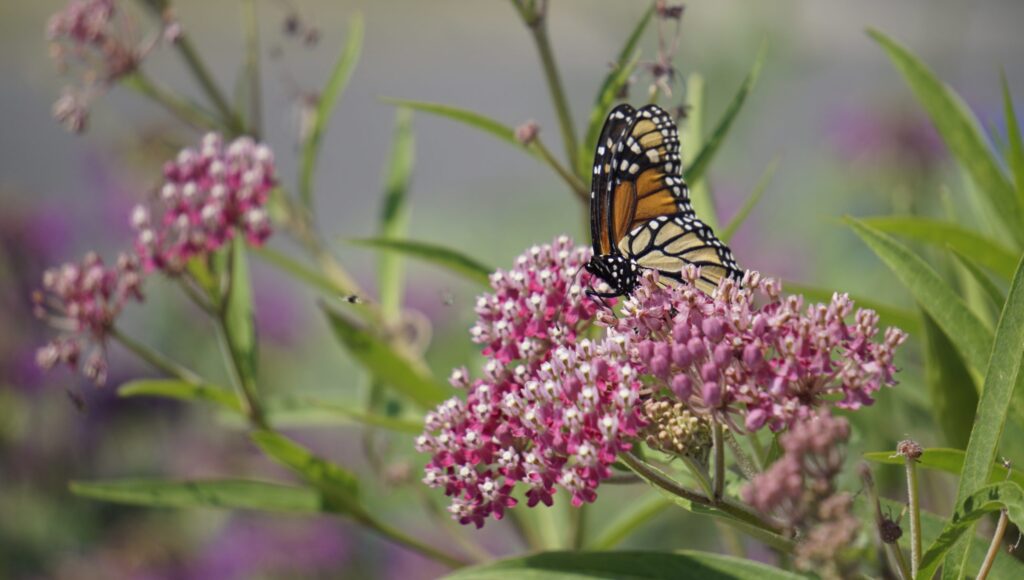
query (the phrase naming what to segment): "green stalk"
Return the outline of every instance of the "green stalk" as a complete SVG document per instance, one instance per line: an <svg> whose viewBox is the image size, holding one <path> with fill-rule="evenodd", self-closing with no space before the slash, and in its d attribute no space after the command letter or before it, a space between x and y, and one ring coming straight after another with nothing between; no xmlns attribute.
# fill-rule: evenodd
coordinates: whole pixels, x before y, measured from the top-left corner
<svg viewBox="0 0 1024 580"><path fill-rule="evenodd" d="M920 517L919 487L916 466L916 459L905 457L905 463L907 480L911 541L911 576L917 578L922 556L922 537Z"/></svg>
<svg viewBox="0 0 1024 580"><path fill-rule="evenodd" d="M187 124L198 130L203 131L222 128L222 123L198 106L175 94L168 89L156 83L140 70L136 70L135 72L121 79L121 84L154 101L162 106L169 112Z"/></svg>
<svg viewBox="0 0 1024 580"><path fill-rule="evenodd" d="M241 403L243 411L254 428L267 431L271 429L256 395L255 386L250 381L243 379L244 375L241 370L240 363L233 354L235 350L231 344L231 338L227 330L223 312L220 312L216 319L217 335L225 361L229 376Z"/></svg>
<svg viewBox="0 0 1024 580"><path fill-rule="evenodd" d="M138 342L124 334L115 327L111 327L107 334L125 348L158 370L173 377L194 385L199 385L204 383L203 379L194 372L145 345Z"/></svg>
<svg viewBox="0 0 1024 580"><path fill-rule="evenodd" d="M587 524L587 509L589 504L584 503L578 508L570 510L571 516L571 541L570 546L573 551L578 551L583 548L585 541L585 532Z"/></svg>
<svg viewBox="0 0 1024 580"><path fill-rule="evenodd" d="M687 456L680 456L683 461L700 486L704 493L709 497L714 496L713 484L705 468L692 458Z"/></svg>
<svg viewBox="0 0 1024 580"><path fill-rule="evenodd" d="M583 182L567 168L558 161L550 150L541 142L538 137L527 147L534 149L549 166L561 177L577 196L580 200L585 201L589 200L589 192Z"/></svg>
<svg viewBox="0 0 1024 580"><path fill-rule="evenodd" d="M467 566L468 562L423 543L401 531L369 517L358 518L360 522L368 528L378 533L388 540L403 546L428 558L454 569Z"/></svg>
<svg viewBox="0 0 1024 580"><path fill-rule="evenodd" d="M723 496L725 475L725 461L724 438L721 424L717 420L713 420L713 429L712 433L713 437L713 447L715 456L714 463L714 490L713 497L716 502L721 501Z"/></svg>
<svg viewBox="0 0 1024 580"><path fill-rule="evenodd" d="M993 538L981 567L977 576L977 580L985 580L988 576L999 552L1001 545L1008 523L1008 513L1006 509L1002 509Z"/></svg>
<svg viewBox="0 0 1024 580"><path fill-rule="evenodd" d="M175 42L179 52L190 70L205 93L222 117L223 122L233 134L240 135L245 133L245 126L233 110L211 74L187 36L183 35Z"/></svg>

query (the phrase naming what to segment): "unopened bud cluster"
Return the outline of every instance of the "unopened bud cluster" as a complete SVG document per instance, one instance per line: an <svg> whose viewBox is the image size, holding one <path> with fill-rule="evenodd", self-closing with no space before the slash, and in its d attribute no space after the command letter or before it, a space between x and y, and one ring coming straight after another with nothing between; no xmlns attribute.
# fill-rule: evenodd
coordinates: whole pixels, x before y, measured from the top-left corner
<svg viewBox="0 0 1024 580"><path fill-rule="evenodd" d="M692 458L705 465L712 446L711 424L707 417L695 414L680 401L664 398L648 400L644 404L644 414L648 422L647 426L642 432L648 445L663 452Z"/></svg>

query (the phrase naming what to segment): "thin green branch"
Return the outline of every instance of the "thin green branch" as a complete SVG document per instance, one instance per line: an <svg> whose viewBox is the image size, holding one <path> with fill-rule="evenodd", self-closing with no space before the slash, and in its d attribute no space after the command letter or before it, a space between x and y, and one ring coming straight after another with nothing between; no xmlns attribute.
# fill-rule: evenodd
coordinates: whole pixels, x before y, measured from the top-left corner
<svg viewBox="0 0 1024 580"><path fill-rule="evenodd" d="M223 123L237 136L245 133L244 125L230 105L208 69L186 35L182 35L175 44L186 65L194 76L206 95L222 117Z"/></svg>
<svg viewBox="0 0 1024 580"><path fill-rule="evenodd" d="M1000 514L996 529L982 565L977 576L977 580L985 580L988 576L999 552L1008 523L1008 511L1004 508Z"/></svg>
<svg viewBox="0 0 1024 580"><path fill-rule="evenodd" d="M570 510L571 518L571 539L570 546L572 550L577 551L583 548L585 541L585 533L587 525L587 514L588 504L584 503L577 508Z"/></svg>
<svg viewBox="0 0 1024 580"><path fill-rule="evenodd" d="M160 105L176 117L190 126L201 131L208 131L212 129L223 129L223 124L212 115L195 104L175 94L165 87L158 84L147 76L141 70L137 70L133 73L123 78L121 84L152 100Z"/></svg>
<svg viewBox="0 0 1024 580"><path fill-rule="evenodd" d="M922 556L922 535L920 517L919 486L916 465L916 459L909 457L905 457L905 462L907 482L910 525L911 536L910 540L911 548L911 577L917 578Z"/></svg>
<svg viewBox="0 0 1024 580"><path fill-rule="evenodd" d="M713 497L716 502L721 501L723 497L725 474L725 456L723 428L720 422L713 420L712 433L713 438L714 460L714 492Z"/></svg>
<svg viewBox="0 0 1024 580"><path fill-rule="evenodd" d="M233 355L236 351L231 342L230 332L228 332L223 310L216 319L217 335L231 382L239 396L243 411L251 424L255 429L267 430L271 429L257 397L255 387L241 370L241 362Z"/></svg>
<svg viewBox="0 0 1024 580"><path fill-rule="evenodd" d="M109 336L128 350L158 370L168 375L191 384L198 385L206 383L200 376L192 371L149 347L138 342L124 334L116 326L109 329Z"/></svg>
<svg viewBox="0 0 1024 580"><path fill-rule="evenodd" d="M575 175L555 158L552 152L541 142L539 138L535 138L528 148L534 149L540 156L567 184L581 201L587 201L589 198L589 192L585 184Z"/></svg>
<svg viewBox="0 0 1024 580"><path fill-rule="evenodd" d="M426 557L454 569L467 566L468 562L421 542L397 529L391 527L367 516L359 519L360 523L391 541L401 545Z"/></svg>

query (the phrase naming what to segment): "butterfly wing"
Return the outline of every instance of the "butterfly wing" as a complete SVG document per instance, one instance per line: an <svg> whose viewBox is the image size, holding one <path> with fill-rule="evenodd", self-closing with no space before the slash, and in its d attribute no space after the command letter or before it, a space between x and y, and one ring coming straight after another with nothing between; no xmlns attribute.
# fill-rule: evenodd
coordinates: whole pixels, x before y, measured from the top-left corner
<svg viewBox="0 0 1024 580"><path fill-rule="evenodd" d="M662 216L644 223L631 230L619 243L620 251L632 257L641 267L658 270L663 276L676 281L682 281L682 270L687 263L700 267L700 277L697 282L698 289L710 294L724 277L740 279L743 273L737 265L730 249L716 237L711 228L695 217L684 215Z"/></svg>
<svg viewBox="0 0 1024 580"><path fill-rule="evenodd" d="M611 228L609 227L616 172L613 164L617 145L633 123L636 110L628 104L622 104L613 109L607 117L599 137L595 152L590 199L591 237L595 255L607 255L617 250L615 244L618 240L610 237Z"/></svg>

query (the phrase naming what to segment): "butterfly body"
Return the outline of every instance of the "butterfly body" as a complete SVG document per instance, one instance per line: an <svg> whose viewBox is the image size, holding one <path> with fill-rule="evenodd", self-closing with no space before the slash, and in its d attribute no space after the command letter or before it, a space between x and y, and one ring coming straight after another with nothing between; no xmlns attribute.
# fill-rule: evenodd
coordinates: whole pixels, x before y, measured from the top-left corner
<svg viewBox="0 0 1024 580"><path fill-rule="evenodd" d="M588 291L593 296L612 297L633 293L643 268L658 270L666 280L680 281L686 263L701 267L700 288L709 293L724 276L739 278L742 274L727 247L716 238L711 228L697 218L690 203L686 184L681 175L678 133L673 119L660 107L649 105L637 110L626 104L617 107L609 113L596 147L591 190L591 233L594 254L585 269L609 285L608 292Z"/></svg>

